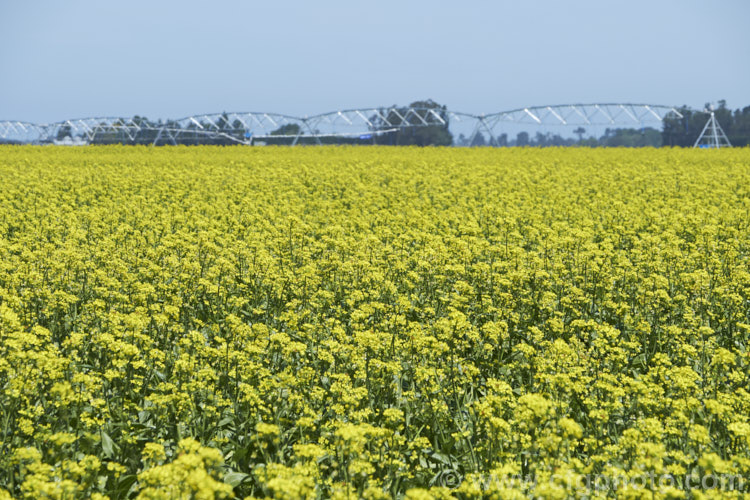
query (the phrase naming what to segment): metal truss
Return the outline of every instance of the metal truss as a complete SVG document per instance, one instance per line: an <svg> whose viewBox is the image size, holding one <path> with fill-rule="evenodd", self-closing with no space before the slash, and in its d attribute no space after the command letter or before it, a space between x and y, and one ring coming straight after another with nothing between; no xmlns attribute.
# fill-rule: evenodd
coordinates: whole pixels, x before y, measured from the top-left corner
<svg viewBox="0 0 750 500"><path fill-rule="evenodd" d="M693 148L713 148L732 147L728 138L719 124L715 117L715 112L710 108L710 116L700 135L694 144Z"/></svg>
<svg viewBox="0 0 750 500"><path fill-rule="evenodd" d="M311 116L298 117L275 113L254 112L203 114L173 120L153 122L137 116L132 118L110 117L86 118L47 124L38 124L16 121L0 121L0 142L35 143L72 143L76 144L116 142L138 144L156 144L188 142L204 143L214 141L243 144L272 139L283 140L296 144L302 141L321 144L327 138L369 139L405 128L462 124L472 127L471 144L478 133L487 133L491 141L506 124L540 126L580 126L605 125L614 127L637 126L661 122L670 114L682 119L678 110L673 106L623 103L537 106L481 115L452 111L442 108L398 106L341 110Z"/></svg>
<svg viewBox="0 0 750 500"><path fill-rule="evenodd" d="M41 142L46 136L46 129L44 125L39 125L32 123L20 121L0 121L0 142L34 143Z"/></svg>
<svg viewBox="0 0 750 500"><path fill-rule="evenodd" d="M470 138L471 144L478 133L487 132L491 139L496 137L498 129L507 124L541 126L556 126L579 127L583 126L642 127L649 124L662 122L670 114L678 118L684 117L675 107L663 105L620 103L599 103L595 104L573 104L527 107L486 115L475 116L476 122L474 130Z"/></svg>
<svg viewBox="0 0 750 500"><path fill-rule="evenodd" d="M254 112L234 112L230 113L219 113L190 116L166 123L161 129L163 133L176 140L194 135L198 137L202 136L228 139L231 142L248 143L253 139L272 137L285 137L291 135L296 135L296 130L300 129L301 119L291 116L276 113Z"/></svg>

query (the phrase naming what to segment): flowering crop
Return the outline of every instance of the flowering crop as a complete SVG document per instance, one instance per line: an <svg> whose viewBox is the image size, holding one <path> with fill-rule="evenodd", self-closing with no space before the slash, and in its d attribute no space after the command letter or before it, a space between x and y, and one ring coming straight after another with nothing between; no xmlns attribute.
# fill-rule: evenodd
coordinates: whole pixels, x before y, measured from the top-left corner
<svg viewBox="0 0 750 500"><path fill-rule="evenodd" d="M630 478L646 474L672 478L711 473L750 478L750 151L531 149L290 148L150 148L113 146L84 148L1 147L0 163L0 498L380 498L569 497L581 494L581 479L593 475ZM677 484L585 491L591 497L680 498L687 493ZM517 484L478 480L516 475L535 479ZM716 489L689 492L689 496L740 494Z"/></svg>

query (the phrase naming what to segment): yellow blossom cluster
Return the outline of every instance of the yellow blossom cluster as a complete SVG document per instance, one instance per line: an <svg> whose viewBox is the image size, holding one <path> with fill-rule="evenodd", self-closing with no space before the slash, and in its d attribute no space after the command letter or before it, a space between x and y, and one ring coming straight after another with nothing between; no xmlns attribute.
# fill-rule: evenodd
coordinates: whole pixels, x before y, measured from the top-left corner
<svg viewBox="0 0 750 500"><path fill-rule="evenodd" d="M0 146L0 498L145 498L571 498L738 498L750 491L750 150L632 150L548 149L107 147L68 148Z"/></svg>

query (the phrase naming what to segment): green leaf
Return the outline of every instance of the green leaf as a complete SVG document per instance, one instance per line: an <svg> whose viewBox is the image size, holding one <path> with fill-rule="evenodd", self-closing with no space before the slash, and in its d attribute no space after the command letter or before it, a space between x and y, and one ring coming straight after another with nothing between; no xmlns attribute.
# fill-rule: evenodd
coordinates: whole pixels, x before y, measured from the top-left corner
<svg viewBox="0 0 750 500"><path fill-rule="evenodd" d="M217 426L218 428L222 428L231 424L234 422L234 417L226 417L224 418L218 422Z"/></svg>
<svg viewBox="0 0 750 500"><path fill-rule="evenodd" d="M101 433L101 442L104 453L107 458L114 458L114 453L116 446L114 442L108 434L102 430Z"/></svg>
<svg viewBox="0 0 750 500"><path fill-rule="evenodd" d="M452 465L452 462L449 457L444 454L438 452L430 449L423 449L422 451L431 458L443 464L448 465Z"/></svg>
<svg viewBox="0 0 750 500"><path fill-rule="evenodd" d="M133 488L137 481L137 475L125 475L120 478L117 485L116 490L118 495L122 497L127 495Z"/></svg>
<svg viewBox="0 0 750 500"><path fill-rule="evenodd" d="M224 476L224 482L232 487L236 487L246 480L252 476L241 472L231 471Z"/></svg>

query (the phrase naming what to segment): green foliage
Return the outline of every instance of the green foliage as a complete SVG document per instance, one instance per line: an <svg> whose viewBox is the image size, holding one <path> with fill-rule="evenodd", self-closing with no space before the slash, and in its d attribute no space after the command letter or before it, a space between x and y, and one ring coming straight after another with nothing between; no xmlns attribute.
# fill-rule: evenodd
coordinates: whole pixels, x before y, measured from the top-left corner
<svg viewBox="0 0 750 500"><path fill-rule="evenodd" d="M647 127L640 130L636 129L615 129L613 130L607 129L604 136L599 139L599 145L605 147L662 147L662 134L657 130L651 127Z"/></svg>

